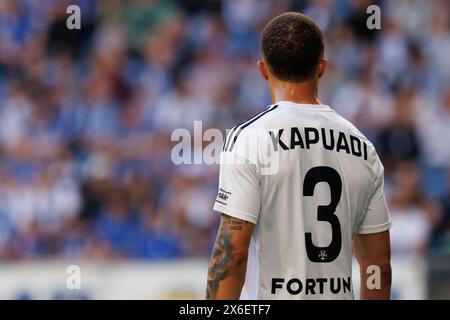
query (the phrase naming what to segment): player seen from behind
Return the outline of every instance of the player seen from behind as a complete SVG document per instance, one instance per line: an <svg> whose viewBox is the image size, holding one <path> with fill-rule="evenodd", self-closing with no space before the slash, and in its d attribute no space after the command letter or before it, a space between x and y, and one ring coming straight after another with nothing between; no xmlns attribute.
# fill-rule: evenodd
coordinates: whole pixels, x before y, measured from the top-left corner
<svg viewBox="0 0 450 320"><path fill-rule="evenodd" d="M324 58L324 43L321 31L311 19L299 13L286 13L276 17L267 24L262 33L262 59L257 63L262 75L268 82L273 104L253 118L235 127L229 132L222 151L218 194L214 207L215 211L221 213L221 222L209 266L207 285L207 299L354 299L351 275L353 250L360 266L361 282L360 293L361 299L390 299L391 281L389 228L390 218L383 191L383 166L371 142L353 125L329 107L318 100L318 83L325 71L327 62ZM380 277L379 286L367 286L367 278L374 273Z"/></svg>

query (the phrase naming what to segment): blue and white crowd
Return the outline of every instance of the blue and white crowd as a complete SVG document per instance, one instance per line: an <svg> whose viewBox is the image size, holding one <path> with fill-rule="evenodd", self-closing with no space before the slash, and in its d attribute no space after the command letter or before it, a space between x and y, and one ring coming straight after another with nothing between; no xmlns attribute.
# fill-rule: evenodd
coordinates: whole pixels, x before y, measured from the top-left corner
<svg viewBox="0 0 450 320"><path fill-rule="evenodd" d="M192 130L194 121L201 120L204 129L217 128L223 131L263 110L270 102L270 97L256 67L259 51L260 32L267 21L276 14L290 10L300 11L312 17L324 31L329 65L321 84L320 99L351 121L374 142L385 166L387 195L394 225L391 233L393 254L422 255L432 251L450 252L450 2L443 0L356 1L352 0L280 1L258 0L132 0L128 1L54 0L0 0L0 259L4 261L65 258L106 259L161 259L208 256L219 218L211 213L218 180L218 165L175 165L171 160L171 134L177 127ZM75 3L81 8L81 30L67 30L67 7ZM381 29L369 30L366 25L367 6L377 4L381 13Z"/></svg>

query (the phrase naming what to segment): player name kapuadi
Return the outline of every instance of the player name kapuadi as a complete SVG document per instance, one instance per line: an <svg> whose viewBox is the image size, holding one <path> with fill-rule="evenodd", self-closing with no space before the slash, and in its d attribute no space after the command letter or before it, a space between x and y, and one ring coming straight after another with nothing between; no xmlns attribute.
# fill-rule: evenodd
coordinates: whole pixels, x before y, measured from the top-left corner
<svg viewBox="0 0 450 320"><path fill-rule="evenodd" d="M287 130L282 129L268 131L273 145L274 151L290 150L298 148L305 149L310 149L312 145L318 144L327 150L339 152L344 152L367 160L367 144L358 137L331 129L308 127L303 128L293 127Z"/></svg>

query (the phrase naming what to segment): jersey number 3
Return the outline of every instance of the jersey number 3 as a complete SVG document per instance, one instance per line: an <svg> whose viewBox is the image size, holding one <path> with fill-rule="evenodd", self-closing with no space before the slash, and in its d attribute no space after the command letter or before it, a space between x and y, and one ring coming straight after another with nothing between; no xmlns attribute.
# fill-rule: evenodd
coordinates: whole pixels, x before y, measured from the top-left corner
<svg viewBox="0 0 450 320"><path fill-rule="evenodd" d="M311 169L306 173L303 186L303 196L313 196L315 187L320 182L327 182L330 188L331 200L330 205L322 206L318 206L317 217L317 221L325 221L330 223L332 231L332 239L329 245L325 247L319 247L315 245L312 240L312 233L310 232L305 233L305 241L308 258L313 262L326 263L334 261L338 256L341 250L342 242L341 229L338 217L334 214L341 197L342 189L342 182L339 173L331 167L323 166L319 166Z"/></svg>

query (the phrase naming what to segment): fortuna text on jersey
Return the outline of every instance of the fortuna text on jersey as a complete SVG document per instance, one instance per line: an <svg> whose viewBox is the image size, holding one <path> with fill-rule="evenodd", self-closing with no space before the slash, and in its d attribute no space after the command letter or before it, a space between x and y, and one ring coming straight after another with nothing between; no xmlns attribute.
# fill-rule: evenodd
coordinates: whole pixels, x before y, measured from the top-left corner
<svg viewBox="0 0 450 320"><path fill-rule="evenodd" d="M338 294L342 292L351 292L351 276L346 278L307 278L304 282L297 278L288 279L280 278L272 278L271 294L277 294L277 291L282 290L286 290L289 294L293 295L297 295L303 292L305 295L309 295L324 294L325 290L332 294Z"/></svg>

